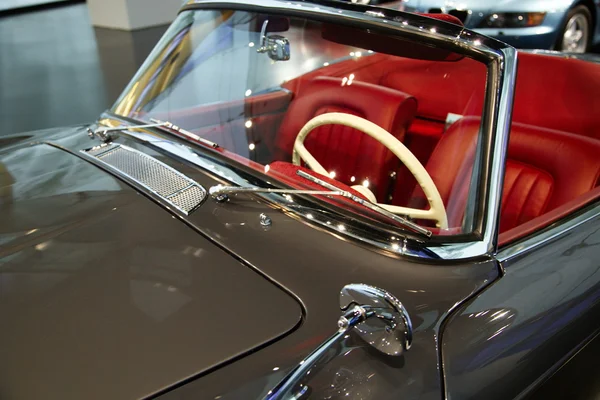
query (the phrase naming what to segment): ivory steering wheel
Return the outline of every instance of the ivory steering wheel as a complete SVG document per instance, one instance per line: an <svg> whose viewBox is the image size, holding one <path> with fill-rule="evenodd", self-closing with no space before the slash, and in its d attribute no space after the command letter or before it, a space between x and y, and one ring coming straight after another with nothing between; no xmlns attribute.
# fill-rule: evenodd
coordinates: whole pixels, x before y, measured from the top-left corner
<svg viewBox="0 0 600 400"><path fill-rule="evenodd" d="M292 159L293 165L300 165L302 160L312 170L323 175L329 176L329 172L310 154L304 145L305 138L317 127L333 124L348 126L363 132L376 140L392 152L409 170L413 175L425 194L430 206L430 210L425 210L395 206L386 204L378 204L374 195L369 189L361 185L355 185L351 187L365 196L370 201L395 214L407 216L414 219L434 220L437 227L444 229L448 228L447 216L443 202L435 184L423 166L413 154L397 139L383 128L365 119L347 113L325 113L314 118L306 123L297 136L294 145Z"/></svg>

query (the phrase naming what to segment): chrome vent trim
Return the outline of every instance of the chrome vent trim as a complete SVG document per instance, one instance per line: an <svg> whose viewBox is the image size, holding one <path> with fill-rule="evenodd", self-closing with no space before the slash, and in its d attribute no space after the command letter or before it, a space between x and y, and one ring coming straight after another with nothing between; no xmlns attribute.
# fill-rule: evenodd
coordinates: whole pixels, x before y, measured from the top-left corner
<svg viewBox="0 0 600 400"><path fill-rule="evenodd" d="M199 207L207 196L206 190L200 185L178 171L142 152L120 144L109 144L82 151L115 170L141 185L187 215Z"/></svg>

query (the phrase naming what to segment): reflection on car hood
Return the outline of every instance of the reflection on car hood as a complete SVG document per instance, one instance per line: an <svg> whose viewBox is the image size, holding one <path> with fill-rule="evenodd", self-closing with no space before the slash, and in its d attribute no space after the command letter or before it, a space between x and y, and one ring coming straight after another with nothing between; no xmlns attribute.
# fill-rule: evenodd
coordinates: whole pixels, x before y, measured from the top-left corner
<svg viewBox="0 0 600 400"><path fill-rule="evenodd" d="M274 340L297 327L302 315L301 306L293 297L175 219L168 213L110 175L72 155L46 144L37 144L0 155L0 337L0 398L88 399L142 398Z"/></svg>

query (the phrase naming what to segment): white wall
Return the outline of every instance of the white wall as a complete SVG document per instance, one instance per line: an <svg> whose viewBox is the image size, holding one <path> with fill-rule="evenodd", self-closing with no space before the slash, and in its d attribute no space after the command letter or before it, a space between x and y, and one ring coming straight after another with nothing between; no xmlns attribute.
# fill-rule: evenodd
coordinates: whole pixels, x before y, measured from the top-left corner
<svg viewBox="0 0 600 400"><path fill-rule="evenodd" d="M170 23L175 17L183 4L183 0L87 0L92 25L100 27L111 28L125 30L133 30L166 24Z"/></svg>

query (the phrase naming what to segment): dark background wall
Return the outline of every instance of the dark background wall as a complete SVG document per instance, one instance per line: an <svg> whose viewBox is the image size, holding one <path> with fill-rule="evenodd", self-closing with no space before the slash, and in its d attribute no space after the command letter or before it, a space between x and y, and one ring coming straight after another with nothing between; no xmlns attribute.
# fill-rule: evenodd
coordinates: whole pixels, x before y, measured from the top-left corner
<svg viewBox="0 0 600 400"><path fill-rule="evenodd" d="M111 105L164 32L167 26L129 32L92 27L85 2L57 7L6 13L0 13L0 136L19 132L94 121L100 113Z"/></svg>

